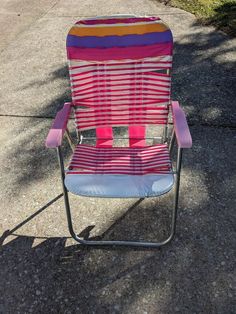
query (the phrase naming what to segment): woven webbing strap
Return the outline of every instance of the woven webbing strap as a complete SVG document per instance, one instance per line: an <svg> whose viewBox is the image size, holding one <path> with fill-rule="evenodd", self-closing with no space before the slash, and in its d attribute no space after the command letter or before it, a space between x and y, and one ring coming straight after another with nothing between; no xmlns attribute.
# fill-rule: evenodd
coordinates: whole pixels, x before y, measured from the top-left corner
<svg viewBox="0 0 236 314"><path fill-rule="evenodd" d="M67 172L67 174L109 174L142 175L151 173L154 174L166 174L171 172L171 163L168 148L166 144L158 144L153 146L149 146L142 148L117 147L109 148L100 148L87 145L78 145L74 153Z"/></svg>
<svg viewBox="0 0 236 314"><path fill-rule="evenodd" d="M159 18L151 17L143 18L115 18L78 21L70 31L67 38L67 48L70 70L73 102L76 108L76 122L78 129L83 130L100 127L106 127L130 125L167 124L168 106L170 99L170 76L165 72L172 67L172 36L170 30Z"/></svg>

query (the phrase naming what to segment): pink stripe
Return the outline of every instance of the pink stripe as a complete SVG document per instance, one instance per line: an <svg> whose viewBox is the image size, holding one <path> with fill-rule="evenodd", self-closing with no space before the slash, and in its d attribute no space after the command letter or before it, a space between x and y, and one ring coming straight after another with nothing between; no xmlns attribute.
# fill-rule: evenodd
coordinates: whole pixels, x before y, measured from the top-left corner
<svg viewBox="0 0 236 314"><path fill-rule="evenodd" d="M130 175L138 175L153 174L169 174L170 172L169 170L165 170L153 169L150 171L145 171L147 172L141 171L111 171L113 170L105 171L96 171L96 174L102 174L117 175L121 175L125 174ZM81 174L94 174L94 172L90 171L68 171L68 175Z"/></svg>
<svg viewBox="0 0 236 314"><path fill-rule="evenodd" d="M120 108L114 107L114 109L110 107L104 108L104 106L100 107L102 108L96 109L83 109L79 108L76 112L76 113L74 114L79 115L84 112L85 113L100 113L109 111L112 112L122 112L126 109L122 108ZM148 106L144 106L139 108L133 107L131 107L127 108L127 111L133 112L137 111L137 113L144 111L144 113L147 113L148 115L148 111L151 110L156 111L157 114L160 111L164 111L165 114L168 114L168 108L164 107Z"/></svg>
<svg viewBox="0 0 236 314"><path fill-rule="evenodd" d="M165 144L157 144L155 145L151 145L144 148L141 148L133 150L133 149L126 147L117 147L110 149L109 148L103 149L99 149L99 151L105 151L103 152L112 151L112 152L124 150L127 151L127 150L131 152L142 152L150 150L157 150L159 148L167 148L167 145ZM76 151L83 149L93 150L97 151L98 149L96 147L86 144L82 144L84 145L78 145L76 149Z"/></svg>
<svg viewBox="0 0 236 314"><path fill-rule="evenodd" d="M120 60L125 59L138 59L142 58L159 56L166 55L172 55L173 44L169 43L162 44L158 44L146 46L127 47L121 48L107 48L101 49L89 48L85 48L67 47L67 51L68 59L72 60L75 59L90 61Z"/></svg>
<svg viewBox="0 0 236 314"><path fill-rule="evenodd" d="M112 147L113 143L113 130L110 126L109 128L96 128L96 134L97 138L96 145L98 147Z"/></svg>
<svg viewBox="0 0 236 314"><path fill-rule="evenodd" d="M142 77L146 76L145 75L149 77L150 73L152 76L167 77L171 78L171 76L167 74L158 72L157 73L153 72L149 72L145 71L142 73ZM129 72L131 73L114 74L111 75L114 76L130 76L132 79L132 77L134 74L134 72ZM104 74L102 74L101 77L106 77L106 75ZM93 77L92 75L91 77ZM71 78L71 75L70 76ZM99 77L100 79L100 76Z"/></svg>
<svg viewBox="0 0 236 314"><path fill-rule="evenodd" d="M82 155L87 156L94 159L98 159L100 158L104 159L104 160L108 158L108 159L115 156L118 157L123 157L124 159L129 158L132 156L132 158L139 158L139 156L142 156L142 158L150 159L154 157L158 151L158 154L163 156L168 156L168 153L165 148L161 150L156 150L153 152L144 152L146 151L139 153L134 151L134 152L127 151L122 150L118 151L111 152L113 151L107 152L99 152L95 151L95 152L80 150L79 152L75 152L73 156L73 160L77 158L78 158L79 160ZM102 154L100 157L100 153ZM115 150L114 146L113 149Z"/></svg>
<svg viewBox="0 0 236 314"><path fill-rule="evenodd" d="M114 94L114 95L107 93L107 95L93 95L93 93L90 93L91 96L88 95L84 97L81 96L83 95L74 95L73 93L73 98L82 102L90 103L92 102L93 104L95 100L102 101L104 98L104 100L112 102L113 101L123 100L127 100L133 102L135 102L137 100L159 100L160 98L160 96L167 96L160 99L169 99L169 93L164 93L158 92L160 93L142 93L140 98L135 98L135 93L125 94L119 93L121 94Z"/></svg>
<svg viewBox="0 0 236 314"><path fill-rule="evenodd" d="M114 120L114 122L118 121L127 121L128 123L133 121L137 121L141 120L140 123L141 124L143 120L143 122L148 121L148 119L154 120L154 121L167 118L166 117L166 114L158 114L156 113L152 114L148 114L148 117L143 117L143 114L134 113L135 117L136 118L128 119L130 118L126 118L126 114L113 114L111 118L111 114L107 113L109 114L106 114L106 117L99 115L94 115L90 114L90 115L85 117L81 117L81 119L79 125L80 126L84 126L89 125L92 123L99 124L103 122L105 124L104 125L109 122L112 123Z"/></svg>
<svg viewBox="0 0 236 314"><path fill-rule="evenodd" d="M100 152L105 153L110 152L114 153L116 152L127 151L132 154L133 153L139 153L150 152L159 150L166 149L166 144L158 144L151 146L147 146L144 148L138 148L134 150L128 147L118 147L99 149L99 153ZM97 152L98 150L96 147L86 144L82 144L84 145L78 145L75 151L75 152L83 150L89 151L93 151Z"/></svg>
<svg viewBox="0 0 236 314"><path fill-rule="evenodd" d="M164 97L159 100L158 97L134 97L136 98L130 97L126 97L125 95L125 98L120 99L115 97L115 99L108 99L112 97L106 97L109 98L105 101L109 101L111 103L117 102L122 100L123 101L129 101L136 104L138 103L143 104L143 103L145 100L149 101L153 101L153 103L156 103L158 101L168 101L169 99L169 97ZM75 99L75 101L78 101L81 105L84 103L86 105L94 104L94 100L84 99ZM129 96L128 94L127 96ZM99 103L98 105L100 105Z"/></svg>
<svg viewBox="0 0 236 314"><path fill-rule="evenodd" d="M104 159L116 156L116 157L120 157L123 156L124 158L128 156L132 158L132 160L136 156L138 159L140 155L143 158L147 158L147 159L151 158L157 154L157 153L160 155L164 155L163 154L168 156L169 154L166 148L158 148L151 151L146 150L140 151L138 149L128 148L119 148L117 151L117 147L101 149L98 150L96 147L92 147L92 149L88 149L84 150L84 148L75 151L73 157L74 158L80 158L81 154L84 154L84 156L90 156L90 157L95 159L102 158Z"/></svg>
<svg viewBox="0 0 236 314"><path fill-rule="evenodd" d="M92 86L84 88L85 89L80 89L80 91L86 91L84 90L94 89L96 92L96 88L99 88L104 87L104 84L101 84L107 82L106 80L91 80L91 81L72 86L72 90L83 87L83 86L92 85ZM142 78L140 78L140 79L136 81L133 79L128 80L130 81L129 83L113 84L106 83L106 87L108 88L127 86L131 86L142 87L144 84ZM170 84L171 85L169 81L161 80L156 80L161 83L152 83L154 82L147 80L147 81L146 85L148 90L148 86L154 86L159 87L170 88ZM123 78L125 79L113 80L109 80L109 82L114 81L127 81L127 78ZM76 82L78 80L73 80L72 83ZM97 84L95 83L101 83L99 84L95 85ZM166 84L159 84L164 83Z"/></svg>
<svg viewBox="0 0 236 314"><path fill-rule="evenodd" d="M108 24L127 23L146 22L148 22L160 20L160 18L156 17L149 17L139 18L141 17L135 18L135 17L133 18L115 18L105 19L101 19L85 20L77 21L76 24L91 25Z"/></svg>
<svg viewBox="0 0 236 314"><path fill-rule="evenodd" d="M81 164L94 166L94 164L92 163L101 162L100 167L105 167L110 164L114 164L113 163L117 166L127 166L131 163L131 159L129 158L125 160L120 156L111 156L109 159L101 158L97 160L96 158L90 158L86 155L81 155L77 160L76 158L72 160L71 164L74 163L74 164L79 163ZM167 159L168 161L168 155L163 155L162 158L158 157L158 161L156 156L155 154L152 159L150 158L146 160L141 157L142 160L140 160L140 156L136 158L137 159L133 158L132 157L132 162L135 162L136 166L138 165L142 165L143 163L144 162L153 164L151 165L158 164L163 164ZM118 159L119 160L111 160L112 157L114 157Z"/></svg>
<svg viewBox="0 0 236 314"><path fill-rule="evenodd" d="M101 161L101 160L108 161L115 157L116 158L123 158L123 161L126 162L132 158L132 160L138 159L136 160L139 161L141 155L143 161L144 160L155 160L157 152L158 152L159 156L159 160L161 158L166 159L169 155L169 154L166 150L164 151L155 151L154 153L150 154L143 153L139 154L139 153L134 154L136 153L131 154L131 153L127 151L123 151L114 153L111 152L110 154L97 152L94 153L81 151L78 153L74 154L72 159L73 161L77 160L79 161L83 157L87 159Z"/></svg>
<svg viewBox="0 0 236 314"><path fill-rule="evenodd" d="M72 160L70 164L70 166L77 167L84 167L82 166L92 169L96 169L100 168L105 169L110 168L112 167L117 169L121 167L124 169L131 167L131 163L131 160L127 160L126 162L123 162L119 159L118 161L112 160L114 161L109 160L105 160L101 159L100 162L103 164L98 165L96 164L96 160L94 159L81 160L81 158L78 160ZM166 158L160 159L156 162L157 157L153 160L143 161L138 163L137 161L133 160L132 161L133 162L135 162L135 166L137 167L139 166L143 168L143 169L152 168L158 166L165 166L168 161L168 155ZM144 166L144 163L147 163L147 166Z"/></svg>
<svg viewBox="0 0 236 314"><path fill-rule="evenodd" d="M103 123L105 127L106 124L113 124L111 123L118 124L123 122L125 123L132 124L132 121L134 125L136 121L138 124L139 122L139 124L143 122L143 123L148 122L152 124L158 123L159 119L160 121L164 121L166 120L165 117L150 117L152 118L141 117L141 119L137 117L123 118L119 116L118 117L112 116L112 118L110 119L103 118L103 116L100 120L99 117L96 116L96 120L92 118L87 119L86 122L82 122L78 123L79 125L84 127L87 125L93 124L98 125L102 123Z"/></svg>
<svg viewBox="0 0 236 314"><path fill-rule="evenodd" d="M140 81L138 81L132 82L135 80L130 80L130 82L125 84L126 83L115 84L111 84L107 83L106 86L106 88L125 87L130 86L143 87L143 89L145 90L149 90L150 88L150 86L155 87L160 87L169 88L170 86L170 82L166 81L164 81L164 82L168 83L164 85L162 84L158 84L150 82L146 83L145 85L144 84L140 77ZM101 84L107 81L104 80L95 80L90 82L77 85L73 85L72 89L75 91L78 87L80 92L81 92L92 89L95 90L98 88L104 87L105 84ZM88 85L93 85L88 87L82 89L81 86L85 86ZM123 79L123 81L127 81L127 79ZM96 83L101 83L99 84L94 84ZM143 84L145 86L144 88L143 86ZM128 87L127 90L129 89Z"/></svg>
<svg viewBox="0 0 236 314"><path fill-rule="evenodd" d="M87 130L92 129L97 127L108 126L115 126L117 127L122 126L136 125L140 125L157 124L164 125L167 123L167 119L163 119L155 120L154 121L149 119L150 120L145 119L144 121L143 118L140 122L139 120L129 121L120 120L118 121L108 121L104 122L104 121L95 122L87 124L81 124L75 123L77 124L77 128L82 131L83 130Z"/></svg>
<svg viewBox="0 0 236 314"><path fill-rule="evenodd" d="M131 107L136 106L137 109L143 106L156 104L164 102L169 102L169 98L168 101L162 99L160 100L148 101L146 100L142 102L143 101L128 103L130 102L124 103L115 103L114 106L119 107L123 107L127 109L127 107L133 108ZM100 103L92 103L82 102L78 100L74 100L73 104L75 107L78 106L84 106L88 108L98 108L102 106L103 107L110 107L111 105L111 103L103 102L103 101Z"/></svg>
<svg viewBox="0 0 236 314"><path fill-rule="evenodd" d="M98 121L90 120L92 121L86 121L86 123L78 123L77 125L81 130L93 127L112 126L132 125L153 124L166 124L167 120L165 119L155 119L152 118L148 119L131 119L133 120L120 119L109 121L100 120Z"/></svg>
<svg viewBox="0 0 236 314"><path fill-rule="evenodd" d="M129 126L129 143L130 147L144 147L146 144L145 136L146 132L146 127L144 126Z"/></svg>
<svg viewBox="0 0 236 314"><path fill-rule="evenodd" d="M91 83L86 83L77 85L73 85L72 90L73 91L77 91L77 89L81 92L82 92L93 89L96 93L97 91L98 87L99 89L105 85L101 84L98 84L81 89L80 87L88 85L92 85L92 81ZM143 85L144 85L142 81L133 83L132 80L130 83L126 84L106 84L106 88L122 87L129 86L143 87ZM149 81L146 85L147 87L142 89L147 90L151 89L150 88L149 86L155 87L159 87L170 88L170 83L168 82L169 83L165 85L163 84L157 84L150 82ZM101 81L95 80L94 83L102 83ZM127 89L128 91L128 88Z"/></svg>
<svg viewBox="0 0 236 314"><path fill-rule="evenodd" d="M137 93L146 95L144 94L150 95L150 91L154 92L161 93L169 94L169 88L165 86L166 89L168 90L158 89L158 87L152 88L147 88L140 85L142 84L137 85L134 83L127 86L128 85L119 86L124 88L117 88L105 86L100 86L99 90L100 97L102 92L104 95L108 95L112 93L127 91L125 92L131 92L135 91L136 92L134 95L134 97ZM99 91L95 89L91 91L90 90L86 91L77 89L78 90L73 91L74 95L82 96L96 93Z"/></svg>
<svg viewBox="0 0 236 314"><path fill-rule="evenodd" d="M136 158L132 157L127 157L127 159L122 159L122 156L113 155L108 158L102 158L102 157L98 159L95 157L94 158L88 155L82 155L81 153L80 157L72 159L71 163L80 163L82 162L86 164L87 163L93 165L94 162L101 162L100 166L104 166L110 163L114 163L118 165L128 165L131 161L136 163L134 164L138 165L142 165L143 162L155 164L157 163L159 164L164 162L162 161L168 160L168 154L166 154L161 156L161 158L159 155L157 160L156 154L151 158L144 159L143 156L139 156ZM114 158L118 160L110 160Z"/></svg>
<svg viewBox="0 0 236 314"><path fill-rule="evenodd" d="M113 96L111 95L114 93L127 91L125 92L137 92L135 93L129 93L129 96L134 96L138 93L140 93L143 95L169 95L169 91L159 90L161 89L147 88L140 88L140 90L137 90L137 88L133 83L132 87L133 85L135 88L127 88L115 89L111 88L103 89L99 89L100 95L95 95L94 96L95 91L93 90L94 91L89 91L82 93L81 91L77 91L73 92L73 96L85 96L94 95L93 97L94 98L96 97L101 98L101 93L104 93L104 96L109 98ZM125 95L122 92L119 96L119 94L116 94L112 97L117 97ZM155 93L151 93L148 91L157 92Z"/></svg>
<svg viewBox="0 0 236 314"><path fill-rule="evenodd" d="M134 175L137 174L160 173L169 173L171 169L171 164L167 145L163 144L157 144L157 145L139 148L116 147L114 148L99 148L87 145L78 145L69 166L68 174L90 174L94 173L109 174L130 174Z"/></svg>

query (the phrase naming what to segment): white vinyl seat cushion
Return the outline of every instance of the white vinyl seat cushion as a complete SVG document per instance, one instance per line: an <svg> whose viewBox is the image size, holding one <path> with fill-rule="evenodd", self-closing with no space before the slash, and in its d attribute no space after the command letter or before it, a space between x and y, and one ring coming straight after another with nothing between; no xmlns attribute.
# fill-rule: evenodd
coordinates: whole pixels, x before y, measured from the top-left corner
<svg viewBox="0 0 236 314"><path fill-rule="evenodd" d="M139 198L159 196L166 193L172 189L174 182L174 174L158 174L136 175L121 175L99 174L67 174L65 177L65 184L68 190L72 193L77 195L95 197L127 198Z"/></svg>

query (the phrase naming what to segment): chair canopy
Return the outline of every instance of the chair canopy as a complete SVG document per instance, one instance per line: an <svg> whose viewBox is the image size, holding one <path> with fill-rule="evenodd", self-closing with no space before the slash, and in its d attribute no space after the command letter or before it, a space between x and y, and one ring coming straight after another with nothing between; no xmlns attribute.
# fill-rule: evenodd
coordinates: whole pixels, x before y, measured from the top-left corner
<svg viewBox="0 0 236 314"><path fill-rule="evenodd" d="M77 128L83 130L121 126L143 126L151 124L167 124L170 96L170 90L171 78L168 70L172 67L172 58L173 42L171 30L157 17L128 17L116 16L110 17L87 19L78 21L70 30L67 37L67 54L69 62L69 69L72 92L72 98L75 109L75 116Z"/></svg>

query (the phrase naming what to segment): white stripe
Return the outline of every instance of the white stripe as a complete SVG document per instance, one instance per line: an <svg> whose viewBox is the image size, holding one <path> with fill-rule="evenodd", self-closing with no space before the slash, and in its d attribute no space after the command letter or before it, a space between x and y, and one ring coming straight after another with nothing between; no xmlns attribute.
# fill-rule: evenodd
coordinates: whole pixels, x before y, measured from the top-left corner
<svg viewBox="0 0 236 314"><path fill-rule="evenodd" d="M122 75L121 73L118 73L118 75L114 77L113 77L111 73L108 77L104 77L104 74L103 75L102 77L99 77L98 75L94 73L91 76L91 73L84 74L79 77L76 75L70 78L72 82L78 79L79 79L79 83L80 82L86 79L98 80L99 79L107 81L126 79L127 80L131 79L130 81L135 78L135 80L148 79L152 78L158 80L171 81L171 77L158 75L158 72L150 71L146 71L142 72L145 73L140 76L134 77L134 73L133 73L129 71L126 75ZM101 76L102 74L99 73L100 75ZM146 72L147 72L149 73L147 74ZM112 73L115 74L117 73Z"/></svg>
<svg viewBox="0 0 236 314"><path fill-rule="evenodd" d="M75 92L87 94L90 93L96 93L98 92L100 88L104 88L104 86L107 90L107 92L110 92L110 90L108 89L112 88L112 91L117 91L127 89L127 90L134 89L136 90L140 88L140 87L144 87L146 89L144 90L156 89L169 92L170 90L170 84L163 83L168 87L162 86L158 86L155 84L152 85L149 81L148 84L140 82L140 83L137 82L131 86L131 83L129 87L129 84L125 84L121 86L115 86L118 85L122 85L120 84L115 83L111 84L103 84L99 83L91 84L87 84L85 88L84 86L80 87L72 88L72 91Z"/></svg>
<svg viewBox="0 0 236 314"><path fill-rule="evenodd" d="M123 70L128 68L131 73L137 71L137 68L142 68L138 70L142 71L140 72L144 72L148 70L151 71L152 69L155 70L159 67L170 67L172 62L162 63L163 60L157 63L152 63L136 64L138 65L132 64L134 65L128 64L116 65L112 65L108 67L104 65L104 67L93 65L86 67L82 67L74 69L71 69L69 70L70 74L84 73L85 72L92 71L97 72L101 71L101 73L106 73L108 72L115 73L115 71L111 71L109 70L114 70L116 69L120 71L124 71Z"/></svg>
<svg viewBox="0 0 236 314"><path fill-rule="evenodd" d="M80 126L85 125L92 123L96 124L103 123L105 124L109 122L113 123L117 121L130 121L131 119L120 116L114 116L113 114L112 118L108 119L105 116L104 118L95 116L93 117L80 118L78 123ZM157 120L165 120L166 118L166 116L157 115L156 117L148 115L144 117L132 116L132 121L135 120L133 121L137 120L137 121L141 120L141 122L149 119L150 120L155 122Z"/></svg>
<svg viewBox="0 0 236 314"><path fill-rule="evenodd" d="M127 154L126 152L118 153L113 153L109 155L105 153L102 154L97 152L92 153L88 152L81 152L73 155L72 161L73 160L74 161L78 160L78 161L84 157L87 158L92 161L98 161L100 162L101 160L108 161L116 157L116 161L124 162L128 162L128 161L137 159L138 160L142 159L142 162L148 162L154 159L156 160L161 159L168 159L169 154L166 150L164 151L159 151L154 153L148 154Z"/></svg>
<svg viewBox="0 0 236 314"><path fill-rule="evenodd" d="M134 99L131 101L135 101L135 97L140 98L140 97L148 99L157 97L158 99L163 98L169 98L169 94L166 94L161 91L149 91L143 92L136 89L137 90L129 91L110 91L108 90L105 94L103 91L103 93L99 95L99 93L95 91L86 93L83 93L81 96L78 92L73 95L73 99L78 99L86 101L89 100L93 100L97 99L101 100L105 98L109 101L111 100L112 102L112 98L116 98L119 97L119 99L126 98L127 98L127 96L131 97Z"/></svg>
<svg viewBox="0 0 236 314"><path fill-rule="evenodd" d="M164 156L167 157L160 160L159 161L158 157L153 161L140 161L138 162L134 160L136 159L130 160L114 160L116 159L109 160L105 160L101 159L100 162L96 162L93 158L91 161L83 159L79 161L73 160L71 161L70 165L79 165L77 166L83 165L92 167L97 168L103 168L107 167L111 165L117 168L120 167L129 167L135 165L135 166L150 167L154 165L165 165L169 163L171 162L169 161L168 156Z"/></svg>
<svg viewBox="0 0 236 314"><path fill-rule="evenodd" d="M102 124L91 125L81 126L80 127L77 123L77 127L80 131L84 131L93 129L97 127L107 127L105 126L113 127L111 126L119 127L123 127L125 125L133 126L132 125L131 123L125 123L115 124L115 125L111 123L107 123L107 124L102 123ZM141 125L143 126L144 125L146 126L152 124L149 122L143 122L140 124L134 122L133 124L134 126ZM165 125L165 123L164 123L157 122L154 124Z"/></svg>
<svg viewBox="0 0 236 314"><path fill-rule="evenodd" d="M146 153L138 154L140 153L133 154L129 154L126 152L120 152L108 154L108 153L95 152L81 151L74 154L72 159L73 161L78 160L84 156L85 157L90 159L91 160L100 160L98 161L104 160L104 161L108 160L112 158L119 158L119 160L126 161L131 159L129 158L132 158L132 160L143 158L141 159L146 162L155 158L167 158L169 155L169 151L168 153L166 149L165 150L161 150L150 153Z"/></svg>
<svg viewBox="0 0 236 314"><path fill-rule="evenodd" d="M79 66L88 66L101 65L110 66L110 64L116 63L121 63L122 66L125 63L130 65L136 63L136 64L148 62L170 61L171 62L173 58L171 55L164 55L162 56L148 57L146 58L134 60L132 59L112 60L100 61L86 61L77 59L69 60L68 59L69 65L70 67Z"/></svg>
<svg viewBox="0 0 236 314"><path fill-rule="evenodd" d="M167 68L171 65L167 64L162 64L160 63L159 65L152 69L145 68L135 69L127 69L117 68L117 70L113 71L109 71L109 69L107 69L104 71L99 71L99 69L96 69L96 71L91 70L90 72L86 73L88 71L81 71L80 73L79 69L71 70L69 71L71 76L72 74L73 76L73 78L79 76L82 78L84 77L85 78L92 75L95 76L100 77L98 76L111 75L109 76L120 74L130 74L131 77L133 74L140 73L151 72L158 71L159 68L164 69L162 68Z"/></svg>
<svg viewBox="0 0 236 314"><path fill-rule="evenodd" d="M89 98L82 96L76 96L72 97L74 101L75 100L81 100L83 103L83 101L89 104L97 99L101 100L106 100L113 103L118 102L118 103L124 99L121 98L127 98L127 96L134 96L132 100L133 104L136 101L140 101L142 100L136 98L143 98L142 101L154 100L154 99L158 100L159 99L164 99L168 100L169 99L169 95L153 95L149 97L146 95L136 93L136 95L128 94L130 95L119 95L118 93L118 98L120 99L117 99L116 95L105 95L107 94L101 95L96 95L93 97L89 97ZM113 98L115 99L110 99ZM126 101L128 101L127 99Z"/></svg>
<svg viewBox="0 0 236 314"><path fill-rule="evenodd" d="M141 77L135 78L135 80L129 80L129 77L129 76L128 76L122 77L121 75L113 78L109 77L109 79L100 78L92 76L91 76L87 78L80 78L80 80L77 80L76 78L71 81L71 87L76 86L76 88L80 88L81 86L81 89L86 88L87 85L91 84L95 84L114 85L118 84L131 85L136 83L147 84L151 84L155 85L160 84L167 87L171 86L170 82L170 78L167 77L153 76L151 74L148 76L144 75ZM151 81L152 78L155 78L157 81ZM158 80L162 79L164 81L158 81ZM134 76L130 76L132 78Z"/></svg>
<svg viewBox="0 0 236 314"><path fill-rule="evenodd" d="M161 56L150 58L145 58L140 60L140 61L128 59L124 60L122 58L122 61L116 60L111 61L109 60L101 63L101 62L77 60L73 60L75 59L69 61L69 66L72 67L82 67L86 69L87 68L91 66L92 67L99 67L103 68L106 67L110 68L114 66L118 66L121 67L126 65L129 66L139 66L151 64L155 65L158 63L163 62L167 62L172 63L172 56L170 55L163 55L165 56Z"/></svg>
<svg viewBox="0 0 236 314"><path fill-rule="evenodd" d="M107 163L111 162L115 164L118 163L125 165L127 165L132 162L135 162L135 165L149 164L153 164L155 162L170 162L168 158L168 153L164 153L166 154L157 155L159 156L156 155L151 158L150 158L147 160L142 160L140 163L140 158L137 156L135 159L133 156L131 161L131 157L124 159L122 157L110 156L110 158L106 158L100 157L102 158L97 157L96 159L88 155L85 155L81 154L80 157L72 159L71 163L77 164L81 162L85 162L89 164L96 162L95 163L101 162L101 166L104 164L102 163ZM120 158L118 159L113 159L115 158Z"/></svg>
<svg viewBox="0 0 236 314"><path fill-rule="evenodd" d="M145 100L139 103L134 104L134 103L127 105L127 101L121 100L117 105L116 103L114 108L120 109L124 108L124 109L132 107L130 108L132 108L135 106L137 109L141 107L144 107L144 105L151 106L155 106L155 105L159 107L160 106L167 106L171 103L169 101L157 103L155 104L149 104L150 101L147 101ZM103 109L110 108L112 107L110 105L106 106L101 103L93 103L93 106L96 106L97 109L101 108L101 105ZM85 105L81 102L77 102L76 104L75 102L75 106L83 106ZM87 102L86 105L88 106ZM76 110L78 110L77 107Z"/></svg>
<svg viewBox="0 0 236 314"><path fill-rule="evenodd" d="M101 108L102 111L98 113L92 108L87 108L89 109L83 108L85 109L79 108L75 111L75 115L79 115L81 117L86 116L90 114L98 115L117 114L126 114L130 115L141 114L166 114L168 113L168 109L163 108L159 109L160 108L152 109L147 109L135 110L131 110L128 108L118 108L120 109L114 108L110 108L110 110L107 106L106 108Z"/></svg>

